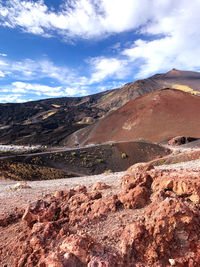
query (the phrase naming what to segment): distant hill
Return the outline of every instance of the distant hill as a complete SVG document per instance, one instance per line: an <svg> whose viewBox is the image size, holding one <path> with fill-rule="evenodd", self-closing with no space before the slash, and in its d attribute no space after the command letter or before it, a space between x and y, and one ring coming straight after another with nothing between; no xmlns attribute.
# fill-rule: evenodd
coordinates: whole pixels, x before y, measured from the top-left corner
<svg viewBox="0 0 200 267"><path fill-rule="evenodd" d="M163 88L174 88L189 92L198 96L200 89L200 73L195 72L179 71L174 69L164 74L157 74L147 79L135 81L135 82L127 84L120 88L111 90L97 94L76 98L54 98L18 104L0 104L0 143L7 144L32 144L55 145L67 144L72 145L78 143L76 134L72 134L79 130L96 123L110 113L116 110L132 100L136 98Z"/></svg>
<svg viewBox="0 0 200 267"><path fill-rule="evenodd" d="M116 140L144 140L152 142L161 142L170 138L181 135L185 136L200 137L200 121L199 117L200 111L200 97L178 90L168 89L161 89L130 101L125 105L90 127L84 129L79 133L78 137L83 144L99 143Z"/></svg>

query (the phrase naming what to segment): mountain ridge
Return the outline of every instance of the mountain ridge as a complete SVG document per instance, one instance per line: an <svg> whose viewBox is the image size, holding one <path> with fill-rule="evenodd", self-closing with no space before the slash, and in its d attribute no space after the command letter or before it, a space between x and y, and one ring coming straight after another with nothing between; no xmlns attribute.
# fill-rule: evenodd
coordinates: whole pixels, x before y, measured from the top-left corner
<svg viewBox="0 0 200 267"><path fill-rule="evenodd" d="M79 130L100 120L112 112L123 106L130 101L141 96L167 87L179 89L197 95L200 90L200 73L195 72L181 71L173 69L165 74L157 74L145 79L125 84L125 85L120 88L110 90L92 95L81 97L75 97L51 98L23 103L16 103L0 104L0 144L30 144L53 145L60 145L65 144L69 136Z"/></svg>

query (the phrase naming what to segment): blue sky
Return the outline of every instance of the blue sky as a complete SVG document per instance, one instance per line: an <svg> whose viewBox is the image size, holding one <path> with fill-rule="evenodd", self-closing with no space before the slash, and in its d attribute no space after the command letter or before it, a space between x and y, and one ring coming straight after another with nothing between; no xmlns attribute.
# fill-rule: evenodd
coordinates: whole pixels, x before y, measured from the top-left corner
<svg viewBox="0 0 200 267"><path fill-rule="evenodd" d="M75 96L81 96L119 87L125 83L148 77L156 73L164 72L173 68L200 71L200 65L200 15L200 1L172 0L36 0L0 0L0 102L22 102L52 97Z"/></svg>

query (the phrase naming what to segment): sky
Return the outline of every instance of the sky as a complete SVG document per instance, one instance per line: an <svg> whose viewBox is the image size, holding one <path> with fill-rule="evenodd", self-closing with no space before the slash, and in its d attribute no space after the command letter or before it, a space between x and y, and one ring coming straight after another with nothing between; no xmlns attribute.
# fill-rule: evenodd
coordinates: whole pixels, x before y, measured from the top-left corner
<svg viewBox="0 0 200 267"><path fill-rule="evenodd" d="M200 71L200 0L98 0L0 0L0 102L22 102L55 97L74 97L92 94L119 87L126 83L146 78L156 73L162 73L174 69Z"/></svg>

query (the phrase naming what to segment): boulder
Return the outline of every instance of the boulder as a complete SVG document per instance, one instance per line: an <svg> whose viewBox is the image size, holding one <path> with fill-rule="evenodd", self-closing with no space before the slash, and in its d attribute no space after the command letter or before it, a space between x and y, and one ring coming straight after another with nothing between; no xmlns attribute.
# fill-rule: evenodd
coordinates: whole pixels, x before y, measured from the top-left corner
<svg viewBox="0 0 200 267"><path fill-rule="evenodd" d="M31 204L27 207L23 216L22 219L28 223L26 224L30 227L32 227L34 223L39 222L46 222L56 220L57 217L59 212L60 212L60 208L58 206L56 202L53 202L49 203L45 201L41 200L39 200Z"/></svg>
<svg viewBox="0 0 200 267"><path fill-rule="evenodd" d="M149 173L152 169L154 169L153 165L152 165L148 163L139 163L135 164L128 169L123 177L121 182L122 184L122 188L123 192L127 192L138 185L143 186L150 188L152 181L152 179Z"/></svg>
<svg viewBox="0 0 200 267"><path fill-rule="evenodd" d="M128 193L122 193L119 197L119 199L124 206L124 207L133 209L138 208L142 208L148 203L150 194L149 190L146 187L138 185L135 188L131 189L130 189Z"/></svg>

